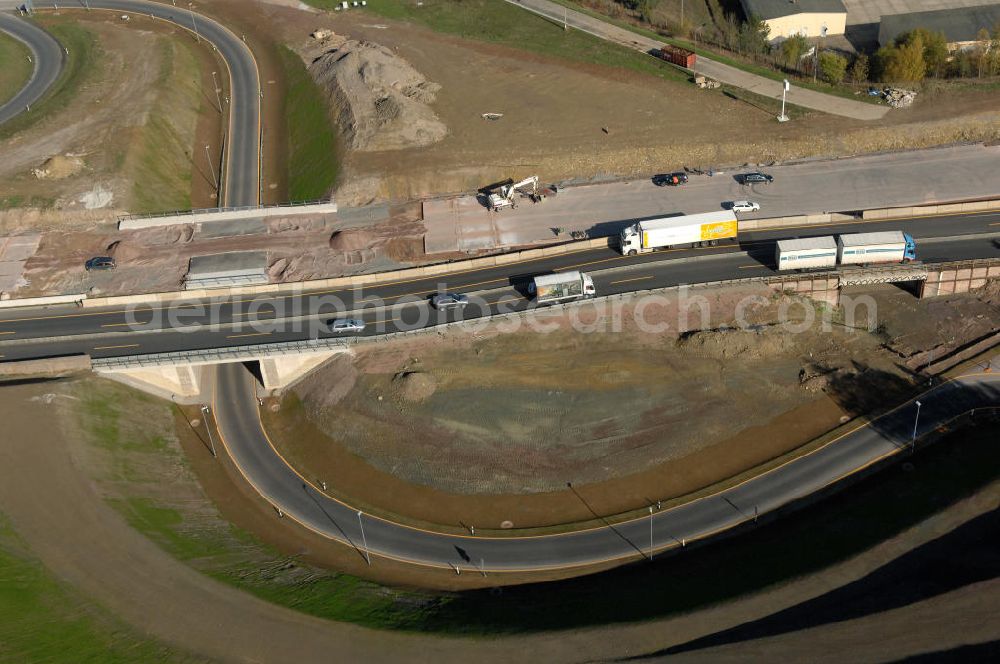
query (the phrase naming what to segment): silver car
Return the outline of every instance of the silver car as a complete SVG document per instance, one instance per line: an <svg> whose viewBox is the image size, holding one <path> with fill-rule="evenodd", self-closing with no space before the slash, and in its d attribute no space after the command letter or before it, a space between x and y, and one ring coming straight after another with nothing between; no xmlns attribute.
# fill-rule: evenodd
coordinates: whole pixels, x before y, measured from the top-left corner
<svg viewBox="0 0 1000 664"><path fill-rule="evenodd" d="M745 213L750 212L755 212L760 210L760 205L756 202L745 200L740 200L732 202L731 210L734 212L741 212Z"/></svg>
<svg viewBox="0 0 1000 664"><path fill-rule="evenodd" d="M454 293L438 293L432 297L430 301L432 306L438 310L455 309L460 309L465 307L468 303L467 295Z"/></svg>
<svg viewBox="0 0 1000 664"><path fill-rule="evenodd" d="M351 333L361 333L365 328L365 322L357 319L336 319L328 322L328 327L329 331L336 334Z"/></svg>

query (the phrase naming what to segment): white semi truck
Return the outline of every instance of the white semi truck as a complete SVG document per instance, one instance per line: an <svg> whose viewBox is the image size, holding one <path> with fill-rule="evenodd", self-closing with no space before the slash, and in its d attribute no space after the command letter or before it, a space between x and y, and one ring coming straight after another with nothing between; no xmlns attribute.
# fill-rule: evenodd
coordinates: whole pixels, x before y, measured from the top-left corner
<svg viewBox="0 0 1000 664"><path fill-rule="evenodd" d="M620 247L623 255L634 255L682 245L693 246L708 246L717 244L721 240L737 238L738 224L734 211L718 211L698 214L642 220L624 229L620 237Z"/></svg>
<svg viewBox="0 0 1000 664"><path fill-rule="evenodd" d="M838 258L838 243L833 236L783 240L777 242L775 262L778 270L803 269L815 269L836 267Z"/></svg>
<svg viewBox="0 0 1000 664"><path fill-rule="evenodd" d="M592 278L587 274L577 271L571 271L535 277L529 286L529 292L535 296L538 305L559 303L594 297L596 292Z"/></svg>
<svg viewBox="0 0 1000 664"><path fill-rule="evenodd" d="M840 265L862 265L892 263L903 263L916 259L916 247L913 238L908 234L901 231L886 231L880 232L849 234L841 235L836 238L829 236L777 241L775 261L778 270L831 268Z"/></svg>

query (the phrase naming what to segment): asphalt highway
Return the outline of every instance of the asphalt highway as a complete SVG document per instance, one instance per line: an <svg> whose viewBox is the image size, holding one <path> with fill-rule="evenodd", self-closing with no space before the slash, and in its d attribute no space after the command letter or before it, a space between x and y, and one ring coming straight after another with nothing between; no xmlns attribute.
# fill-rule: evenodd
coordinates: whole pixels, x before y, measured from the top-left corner
<svg viewBox="0 0 1000 664"><path fill-rule="evenodd" d="M580 269L593 274L599 295L756 276L773 276L774 239L901 227L914 235L918 244L918 257L928 263L975 258L1000 257L1000 213L845 224L831 227L809 227L745 233L740 244L702 249L674 250L628 258L611 249L591 250L499 267L381 285L370 288L190 303L170 307L142 306L132 309L81 310L67 307L0 312L0 361L83 353L107 357L301 340L328 335L323 323L334 317L360 318L368 324L363 336L424 327L455 319L455 313L441 314L428 308L427 297L442 289L476 294L463 316L467 319L502 311L518 311L532 306L524 291L531 276L567 269Z"/></svg>
<svg viewBox="0 0 1000 664"><path fill-rule="evenodd" d="M1000 374L984 373L945 383L920 396L919 423L915 403L908 403L867 425L855 429L807 456L799 458L723 492L660 511L622 523L550 536L512 537L458 536L409 527L359 512L356 508L334 499L295 473L274 450L261 426L251 376L239 363L219 367L214 412L224 443L249 483L287 517L317 533L355 548L361 557L372 556L374 565L380 556L429 566L458 567L472 573L569 568L616 560L638 560L747 523L824 488L864 467L908 449L916 422L918 437L970 409L1000 404Z"/></svg>
<svg viewBox="0 0 1000 664"><path fill-rule="evenodd" d="M26 111L30 105L37 103L46 93L59 76L64 64L64 53L58 42L49 34L34 24L11 14L0 11L0 31L7 33L27 46L32 54L33 72L25 86L12 98L0 107L0 125Z"/></svg>
<svg viewBox="0 0 1000 664"><path fill-rule="evenodd" d="M193 32L198 40L205 40L214 45L229 69L230 78L229 129L227 133L227 164L224 172L223 205L236 207L257 205L260 200L260 143L261 121L260 108L262 91L256 62L251 51L240 38L216 21L182 7L142 0L88 0L88 8L127 13L138 13L173 22L179 26ZM35 0L35 10L59 7L64 11L69 3Z"/></svg>

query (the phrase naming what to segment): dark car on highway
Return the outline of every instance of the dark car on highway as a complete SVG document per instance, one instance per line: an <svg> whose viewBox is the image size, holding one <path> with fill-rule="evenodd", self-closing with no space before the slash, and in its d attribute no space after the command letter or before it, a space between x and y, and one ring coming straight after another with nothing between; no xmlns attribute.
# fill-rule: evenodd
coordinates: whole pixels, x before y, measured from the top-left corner
<svg viewBox="0 0 1000 664"><path fill-rule="evenodd" d="M86 261L85 265L86 271L112 270L116 268L116 263L113 257L105 256L98 257L94 257Z"/></svg>
<svg viewBox="0 0 1000 664"><path fill-rule="evenodd" d="M740 176L741 181L745 184L758 183L771 183L773 180L773 176L759 172L754 172L750 173L747 173Z"/></svg>
<svg viewBox="0 0 1000 664"><path fill-rule="evenodd" d="M675 173L663 174L657 174L651 179L656 186L678 186L688 182L688 175L684 172L673 172Z"/></svg>

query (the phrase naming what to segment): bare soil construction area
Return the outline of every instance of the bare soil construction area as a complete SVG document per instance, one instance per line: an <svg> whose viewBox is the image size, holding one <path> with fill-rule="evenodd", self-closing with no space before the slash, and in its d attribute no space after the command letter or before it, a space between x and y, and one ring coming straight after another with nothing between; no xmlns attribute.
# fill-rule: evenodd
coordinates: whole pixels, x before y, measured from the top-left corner
<svg viewBox="0 0 1000 664"><path fill-rule="evenodd" d="M305 54L315 47L307 35L320 28L333 31L339 37L378 45L393 53L438 89L430 108L448 131L442 140L418 148L371 151L348 150L336 198L345 205L471 190L502 178L538 174L545 182L605 175L631 175L675 168L773 161L809 155L841 155L990 138L1000 135L997 93L969 91L926 98L913 109L893 112L877 123L864 123L810 112L780 126L775 120L776 109L746 94L700 90L689 83L663 79L629 69L584 63L522 51L504 45L461 38L362 11L318 14L270 4L262 9L282 39ZM551 25L550 40L564 39L561 28ZM503 113L498 121L484 120L483 113ZM524 11L523 21L545 21ZM399 82L390 76L381 84L387 87ZM364 74L377 77L373 67Z"/></svg>
<svg viewBox="0 0 1000 664"><path fill-rule="evenodd" d="M45 115L29 127L0 139L0 231L86 225L114 218L115 211L147 212L214 205L214 187L203 144L216 151L220 143L220 118L211 89L211 71L226 69L183 31L136 15L126 25L112 12L67 11L43 13L38 20L45 28L67 31L88 48L74 44L73 57L86 57L77 87L45 107Z"/></svg>
<svg viewBox="0 0 1000 664"><path fill-rule="evenodd" d="M540 526L616 513L692 493L785 454L853 418L886 409L911 392L918 380L902 362L906 354L941 344L937 335L946 335L952 347L940 347L941 355L1000 326L1000 302L995 291L923 303L897 288L872 292L877 311L871 319L844 325L839 312L830 313L830 324L802 325L800 304L759 291L727 289L696 291L710 307L711 320L699 321L696 307L688 322L677 299L654 315L645 308L646 325L668 324L670 329L650 331L635 323L635 302L622 306L620 331L612 331L584 305L578 319L596 330L584 333L563 314L546 314L538 323L552 329L502 333L501 323L475 332L456 330L357 349L356 357L339 356L297 386L264 421L284 455L308 477L317 477L366 506L423 521L488 528ZM751 303L747 329L727 329L740 302ZM913 312L897 325L891 319L897 309Z"/></svg>

